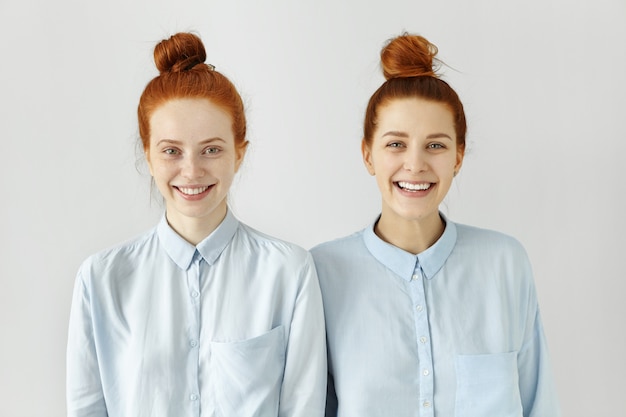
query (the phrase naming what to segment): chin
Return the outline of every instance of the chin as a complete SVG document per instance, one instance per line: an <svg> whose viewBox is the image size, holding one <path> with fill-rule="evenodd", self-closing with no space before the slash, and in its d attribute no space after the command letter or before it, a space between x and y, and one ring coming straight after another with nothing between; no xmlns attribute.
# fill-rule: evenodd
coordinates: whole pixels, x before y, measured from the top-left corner
<svg viewBox="0 0 626 417"><path fill-rule="evenodd" d="M427 220L425 219L430 219L438 215L439 211L437 210L432 211L432 210L425 211L423 210L405 210L396 211L396 215L404 220L417 222Z"/></svg>

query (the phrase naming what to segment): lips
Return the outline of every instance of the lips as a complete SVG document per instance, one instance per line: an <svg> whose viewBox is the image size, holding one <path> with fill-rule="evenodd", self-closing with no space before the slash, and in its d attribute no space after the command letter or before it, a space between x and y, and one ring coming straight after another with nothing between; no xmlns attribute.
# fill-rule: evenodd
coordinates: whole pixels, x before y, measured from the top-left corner
<svg viewBox="0 0 626 417"><path fill-rule="evenodd" d="M209 187L210 186L203 186L201 187L174 187L176 188L183 194L191 196L200 194L206 191Z"/></svg>
<svg viewBox="0 0 626 417"><path fill-rule="evenodd" d="M415 192L428 190L433 184L428 182L414 183L403 181L399 181L395 183L399 188L406 191Z"/></svg>

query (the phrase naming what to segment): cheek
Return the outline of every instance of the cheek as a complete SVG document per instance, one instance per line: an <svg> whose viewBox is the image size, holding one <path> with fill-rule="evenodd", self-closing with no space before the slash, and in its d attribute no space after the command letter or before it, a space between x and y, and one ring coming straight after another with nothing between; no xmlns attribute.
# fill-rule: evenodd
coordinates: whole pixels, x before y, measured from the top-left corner
<svg viewBox="0 0 626 417"><path fill-rule="evenodd" d="M206 167L209 170L213 170L217 172L220 172L222 176L227 177L234 176L239 168L241 161L233 157L223 158L214 161Z"/></svg>
<svg viewBox="0 0 626 417"><path fill-rule="evenodd" d="M374 159L373 160L373 165L375 168L376 176L385 177L389 177L402 168L402 161L392 155L381 155Z"/></svg>
<svg viewBox="0 0 626 417"><path fill-rule="evenodd" d="M166 181L175 174L177 170L177 166L170 162L157 160L152 162L150 169L152 175L156 181Z"/></svg>
<svg viewBox="0 0 626 417"><path fill-rule="evenodd" d="M392 174L389 170L382 166L378 165L376 167L376 171L374 175L379 188L382 191L388 189L392 186Z"/></svg>

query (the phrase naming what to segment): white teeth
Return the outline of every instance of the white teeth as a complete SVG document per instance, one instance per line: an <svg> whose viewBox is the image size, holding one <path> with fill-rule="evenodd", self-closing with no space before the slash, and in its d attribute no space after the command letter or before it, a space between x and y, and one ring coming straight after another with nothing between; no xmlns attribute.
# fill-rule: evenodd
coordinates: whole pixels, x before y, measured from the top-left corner
<svg viewBox="0 0 626 417"><path fill-rule="evenodd" d="M425 183L415 184L407 182L401 181L397 183L400 188L412 191L426 190L430 188L431 184L429 183Z"/></svg>
<svg viewBox="0 0 626 417"><path fill-rule="evenodd" d="M209 186L205 186L205 187L196 188L192 188L178 187L178 188L183 194L190 195L196 195L201 193L207 190Z"/></svg>

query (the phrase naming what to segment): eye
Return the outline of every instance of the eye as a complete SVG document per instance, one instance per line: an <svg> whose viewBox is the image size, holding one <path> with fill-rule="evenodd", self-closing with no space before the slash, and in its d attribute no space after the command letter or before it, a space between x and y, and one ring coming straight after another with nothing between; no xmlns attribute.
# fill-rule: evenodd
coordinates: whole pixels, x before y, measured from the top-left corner
<svg viewBox="0 0 626 417"><path fill-rule="evenodd" d="M219 147L209 147L205 149L203 153L205 154L212 155L218 154L221 150Z"/></svg>
<svg viewBox="0 0 626 417"><path fill-rule="evenodd" d="M387 144L387 147L396 149L404 147L404 143L396 141L395 141Z"/></svg>
<svg viewBox="0 0 626 417"><path fill-rule="evenodd" d="M429 143L427 147L430 149L443 149L446 147L443 144L439 143L431 143L430 145Z"/></svg>
<svg viewBox="0 0 626 417"><path fill-rule="evenodd" d="M165 148L163 151L164 154L169 155L176 155L180 152L179 151L173 148Z"/></svg>

